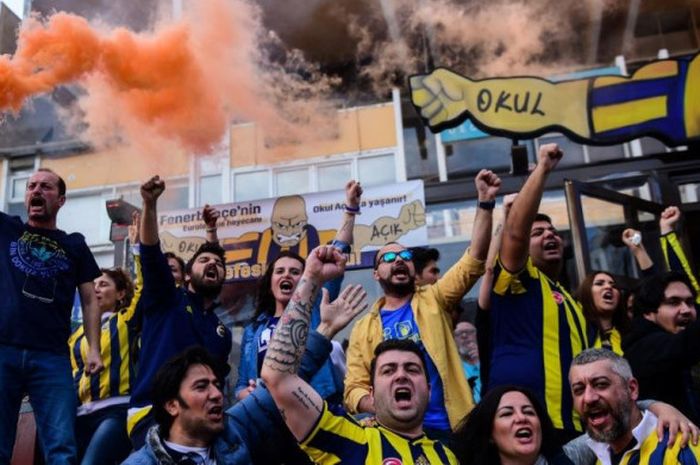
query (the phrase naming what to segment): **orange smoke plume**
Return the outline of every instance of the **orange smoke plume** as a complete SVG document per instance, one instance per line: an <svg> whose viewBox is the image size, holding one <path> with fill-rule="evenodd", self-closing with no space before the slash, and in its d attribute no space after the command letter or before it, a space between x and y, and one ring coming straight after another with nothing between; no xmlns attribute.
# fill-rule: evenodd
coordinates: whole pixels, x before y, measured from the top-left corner
<svg viewBox="0 0 700 465"><path fill-rule="evenodd" d="M88 91L80 105L88 126L87 137L95 144L115 139L154 149L175 144L197 153L208 152L221 141L228 125L234 120L250 120L258 122L268 134L281 133L293 138L320 132L307 126L322 125L325 94L332 88L333 81L322 76L300 85L295 76L285 73L283 69L271 69L260 49L261 30L258 10L244 0L201 0L193 3L180 21L166 24L149 34L137 34L122 28L102 33L79 16L59 12L44 22L31 18L22 23L16 55L0 57L0 110L18 111L29 97L50 91L58 85L78 82ZM309 114L309 105L320 119L300 122L284 115ZM289 95L275 94L274 87L287 82L296 87ZM305 94L305 99L295 99L299 94ZM266 72L269 79L259 77Z"/></svg>

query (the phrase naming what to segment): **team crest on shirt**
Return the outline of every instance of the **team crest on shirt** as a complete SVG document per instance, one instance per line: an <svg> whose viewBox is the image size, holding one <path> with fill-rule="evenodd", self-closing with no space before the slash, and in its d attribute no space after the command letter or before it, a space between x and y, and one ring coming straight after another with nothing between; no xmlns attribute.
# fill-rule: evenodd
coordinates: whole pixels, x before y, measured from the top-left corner
<svg viewBox="0 0 700 465"><path fill-rule="evenodd" d="M382 463L382 465L403 465L402 461L398 458L391 457L389 458L385 458Z"/></svg>
<svg viewBox="0 0 700 465"><path fill-rule="evenodd" d="M19 239L10 243L10 258L14 266L26 274L43 278L51 278L60 272L64 272L70 268L70 263L67 255L64 249L55 241L47 237L25 231Z"/></svg>
<svg viewBox="0 0 700 465"><path fill-rule="evenodd" d="M423 455L420 455L415 461L415 465L430 465L430 463L427 458Z"/></svg>
<svg viewBox="0 0 700 465"><path fill-rule="evenodd" d="M552 296L557 303L558 304L562 304L564 301L564 296L560 293L557 291L552 291Z"/></svg>
<svg viewBox="0 0 700 465"><path fill-rule="evenodd" d="M216 329L216 332L219 337L224 337L226 333L225 328L223 324L219 324Z"/></svg>

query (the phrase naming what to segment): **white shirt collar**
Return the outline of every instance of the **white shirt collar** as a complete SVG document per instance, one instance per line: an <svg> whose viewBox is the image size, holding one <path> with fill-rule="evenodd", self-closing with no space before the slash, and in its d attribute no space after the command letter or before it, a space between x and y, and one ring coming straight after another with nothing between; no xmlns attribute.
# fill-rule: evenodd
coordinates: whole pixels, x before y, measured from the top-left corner
<svg viewBox="0 0 700 465"><path fill-rule="evenodd" d="M654 414L647 410L642 412L644 413L642 419L636 427L632 430L632 434L636 441L635 445L629 450L624 453L626 455L640 448L642 443L649 435L653 433L656 428L658 420ZM611 465L610 454L610 446L606 443L595 441L589 437L586 441L587 444L595 454L600 461L602 465Z"/></svg>

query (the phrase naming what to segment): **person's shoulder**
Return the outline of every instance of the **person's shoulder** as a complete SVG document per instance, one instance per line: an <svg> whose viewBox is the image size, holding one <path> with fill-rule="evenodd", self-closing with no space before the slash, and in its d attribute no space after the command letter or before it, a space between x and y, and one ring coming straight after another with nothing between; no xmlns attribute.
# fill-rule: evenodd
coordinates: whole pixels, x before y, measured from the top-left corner
<svg viewBox="0 0 700 465"><path fill-rule="evenodd" d="M155 456L148 446L147 444L140 449L132 453L121 465L157 465L157 461Z"/></svg>

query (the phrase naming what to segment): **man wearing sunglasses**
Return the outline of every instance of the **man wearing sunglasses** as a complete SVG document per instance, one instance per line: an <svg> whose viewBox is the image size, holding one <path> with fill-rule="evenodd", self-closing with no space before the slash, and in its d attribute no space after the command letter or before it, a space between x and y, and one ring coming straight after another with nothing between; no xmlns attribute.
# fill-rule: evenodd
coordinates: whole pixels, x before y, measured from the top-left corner
<svg viewBox="0 0 700 465"><path fill-rule="evenodd" d="M460 357L452 336L452 324L449 311L464 296L483 273L491 234L492 212L501 180L489 170L481 170L475 178L478 201L473 228L471 245L460 260L453 266L435 284L420 286L415 285L416 272L411 251L395 241L380 248L375 258L374 276L385 293L374 305L371 311L356 323L351 334L347 357L348 370L346 375L344 399L350 413L375 412L370 392L370 365L375 347L385 339L410 339L418 343L425 356L430 380L431 394L423 426L429 437L449 441L452 431L473 406L472 396L463 372Z"/></svg>

